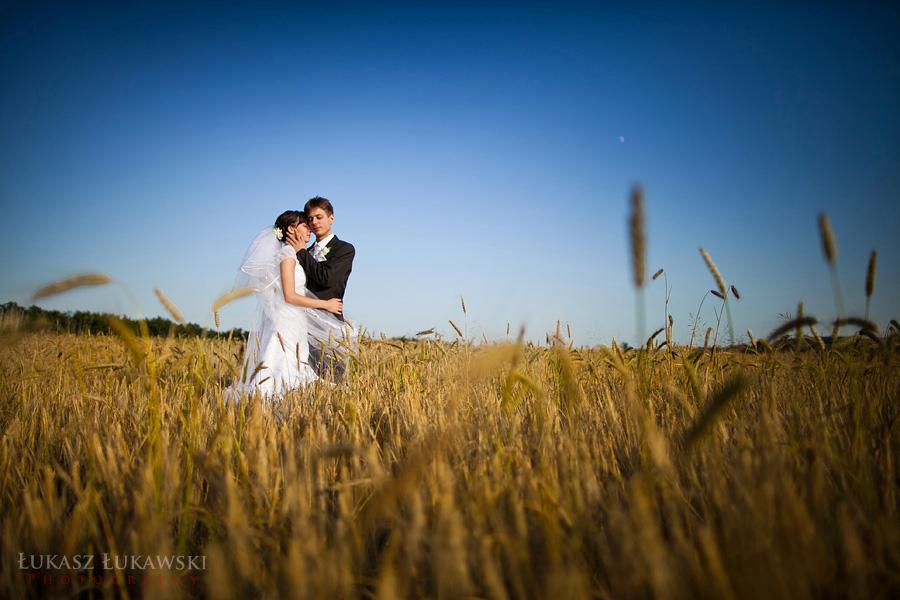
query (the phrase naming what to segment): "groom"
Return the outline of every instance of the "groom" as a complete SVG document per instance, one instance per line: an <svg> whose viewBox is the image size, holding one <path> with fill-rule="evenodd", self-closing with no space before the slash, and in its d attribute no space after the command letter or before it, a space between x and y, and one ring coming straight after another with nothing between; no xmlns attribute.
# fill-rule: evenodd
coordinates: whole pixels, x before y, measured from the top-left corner
<svg viewBox="0 0 900 600"><path fill-rule="evenodd" d="M306 287L320 299L326 300L336 298L343 299L355 254L355 250L352 244L338 239L332 231L334 212L331 202L325 198L317 196L307 201L304 208L309 228L316 237L316 243L308 248L302 248L297 254L297 258L306 275ZM310 340L310 364L321 377L330 370L335 380L340 380L347 365L346 361L336 360L333 352L323 357L321 344L317 344ZM292 244L297 240L288 234L287 241ZM337 315L342 321L344 315Z"/></svg>
<svg viewBox="0 0 900 600"><path fill-rule="evenodd" d="M332 231L334 220L334 211L331 202L325 198L317 196L306 202L304 210L309 228L316 237L315 245L301 249L297 254L297 258L306 275L308 289L320 299L325 300L336 298L343 299L355 254L353 245L337 238Z"/></svg>

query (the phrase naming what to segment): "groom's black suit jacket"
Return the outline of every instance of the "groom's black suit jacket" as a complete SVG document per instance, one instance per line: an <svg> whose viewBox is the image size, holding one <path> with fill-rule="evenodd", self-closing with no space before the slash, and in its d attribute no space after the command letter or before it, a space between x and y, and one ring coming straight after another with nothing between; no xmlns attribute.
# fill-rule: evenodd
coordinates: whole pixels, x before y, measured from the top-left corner
<svg viewBox="0 0 900 600"><path fill-rule="evenodd" d="M324 260L319 262L312 256L311 249L304 248L297 253L298 261L305 271L307 281L305 286L320 299L326 300L336 298L343 299L355 254L353 244L340 240L335 236L326 244L327 252Z"/></svg>

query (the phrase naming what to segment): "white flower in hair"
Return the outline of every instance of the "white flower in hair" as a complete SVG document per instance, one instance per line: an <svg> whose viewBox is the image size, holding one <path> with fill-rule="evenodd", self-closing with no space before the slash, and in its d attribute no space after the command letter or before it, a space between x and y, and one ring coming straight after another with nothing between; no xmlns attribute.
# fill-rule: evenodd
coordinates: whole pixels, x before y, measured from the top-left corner
<svg viewBox="0 0 900 600"><path fill-rule="evenodd" d="M276 238L280 241L283 239L283 232L280 228L276 227L273 227L273 232Z"/></svg>

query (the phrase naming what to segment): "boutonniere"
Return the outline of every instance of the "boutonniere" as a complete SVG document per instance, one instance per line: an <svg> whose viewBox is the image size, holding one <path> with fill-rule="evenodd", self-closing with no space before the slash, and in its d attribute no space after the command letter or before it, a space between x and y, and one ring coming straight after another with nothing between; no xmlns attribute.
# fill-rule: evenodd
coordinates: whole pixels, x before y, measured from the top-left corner
<svg viewBox="0 0 900 600"><path fill-rule="evenodd" d="M330 252L331 248L329 247L325 247L322 251L322 256L325 257Z"/></svg>

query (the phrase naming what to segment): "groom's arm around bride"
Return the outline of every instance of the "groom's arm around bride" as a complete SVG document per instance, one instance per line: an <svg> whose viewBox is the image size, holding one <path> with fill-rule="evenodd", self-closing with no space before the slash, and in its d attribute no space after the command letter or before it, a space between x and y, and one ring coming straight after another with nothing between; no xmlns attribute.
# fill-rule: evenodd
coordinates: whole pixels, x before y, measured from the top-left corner
<svg viewBox="0 0 900 600"><path fill-rule="evenodd" d="M309 228L316 237L316 243L308 248L289 239L289 243L301 249L297 252L297 259L306 277L306 288L322 300L339 299L343 300L355 253L353 245L337 238L332 231L334 213L332 203L324 198L316 197L309 200L304 208ZM310 342L310 364L320 377L326 377L334 382L341 380L348 363L349 357L339 358L332 352L324 352L323 341L312 338ZM337 319L344 320L343 315L337 315Z"/></svg>
<svg viewBox="0 0 900 600"><path fill-rule="evenodd" d="M308 288L319 298L324 300L336 298L343 299L355 254L355 249L352 244L333 237L326 247L327 251L322 260L317 260L313 255L314 249L303 248L297 254L298 261L306 273Z"/></svg>

